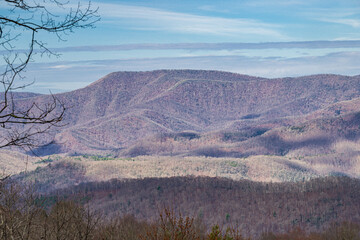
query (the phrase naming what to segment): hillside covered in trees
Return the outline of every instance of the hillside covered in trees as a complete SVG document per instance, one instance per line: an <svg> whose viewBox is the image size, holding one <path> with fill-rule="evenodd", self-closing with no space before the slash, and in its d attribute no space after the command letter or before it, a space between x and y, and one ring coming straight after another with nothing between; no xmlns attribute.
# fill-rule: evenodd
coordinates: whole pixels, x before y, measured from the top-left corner
<svg viewBox="0 0 360 240"><path fill-rule="evenodd" d="M330 227L332 223L341 223L346 221L354 223L360 223L360 180L343 177L334 177L320 178L305 182L289 183L265 183L246 181L235 181L223 178L193 177L175 177L171 178L151 178L128 180L115 180L104 182L83 183L69 188L43 195L44 199L50 204L58 193L67 199L75 199L95 210L102 213L105 218L111 219L117 216L131 215L139 220L154 221L163 209L171 209L176 214L180 213L184 216L189 216L199 220L209 229L212 225L217 224L223 227L236 227L245 236L259 237L259 234L266 232L283 233L295 228L300 228L308 232L318 232Z"/></svg>

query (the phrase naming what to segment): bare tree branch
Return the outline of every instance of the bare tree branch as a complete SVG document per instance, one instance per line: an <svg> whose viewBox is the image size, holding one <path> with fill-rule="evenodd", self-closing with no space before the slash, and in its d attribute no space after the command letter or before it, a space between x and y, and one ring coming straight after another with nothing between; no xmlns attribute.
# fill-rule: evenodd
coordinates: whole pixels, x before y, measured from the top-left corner
<svg viewBox="0 0 360 240"><path fill-rule="evenodd" d="M100 20L97 14L97 9L92 8L91 2L84 6L79 3L73 4L73 1L48 0L4 0L5 4L9 7L9 15L0 15L0 50L3 54L3 61L5 65L0 74L0 84L3 89L0 95L0 148L11 146L32 147L35 145L35 137L40 134L47 133L50 128L55 126L59 126L63 118L66 108L63 102L58 99L55 95L51 95L49 102L45 103L33 102L25 104L21 101L14 99L14 91L20 89L26 88L29 84L18 84L24 78L22 74L37 53L51 55L57 55L46 47L46 43L38 37L43 33L49 33L55 35L60 41L64 40L63 36L73 32L76 29L93 27L95 23ZM19 48L18 42L24 43L25 39L28 44L28 49Z"/></svg>

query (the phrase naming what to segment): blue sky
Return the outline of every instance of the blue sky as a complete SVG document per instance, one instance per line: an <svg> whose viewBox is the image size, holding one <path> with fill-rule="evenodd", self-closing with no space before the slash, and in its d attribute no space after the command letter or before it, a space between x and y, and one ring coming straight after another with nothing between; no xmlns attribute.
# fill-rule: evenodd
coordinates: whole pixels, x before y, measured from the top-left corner
<svg viewBox="0 0 360 240"><path fill-rule="evenodd" d="M95 29L76 30L74 34L66 36L67 41L62 43L45 35L49 48L61 54L59 58L35 57L26 74L29 81L36 80L27 90L45 93L49 91L56 92L68 91L85 86L108 73L115 71L145 71L159 69L208 69L229 71L250 75L274 78L279 77L329 73L348 75L360 75L360 27L360 1L356 0L330 1L310 0L251 0L223 1L207 0L193 1L183 0L179 1L151 0L109 1L92 1L92 5L99 8L101 19L96 25ZM0 14L7 14L5 7L0 4Z"/></svg>

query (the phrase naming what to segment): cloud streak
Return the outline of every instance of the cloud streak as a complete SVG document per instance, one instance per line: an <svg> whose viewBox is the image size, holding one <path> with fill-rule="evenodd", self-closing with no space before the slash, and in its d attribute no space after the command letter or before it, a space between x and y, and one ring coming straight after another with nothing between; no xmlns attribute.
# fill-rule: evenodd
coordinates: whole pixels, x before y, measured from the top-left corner
<svg viewBox="0 0 360 240"><path fill-rule="evenodd" d="M360 40L345 40L343 41L314 41L292 42L279 42L257 43L176 43L162 44L158 43L150 44L132 44L110 45L77 46L73 47L59 48L52 48L51 50L58 52L90 52L113 51L120 51L143 50L230 50L253 49L284 49L301 48L306 49L345 48L360 48Z"/></svg>
<svg viewBox="0 0 360 240"><path fill-rule="evenodd" d="M360 20L358 19L352 19L346 18L338 19L324 18L320 18L322 19L318 19L321 21L333 23L341 24L350 26L354 28L359 28L360 26Z"/></svg>
<svg viewBox="0 0 360 240"><path fill-rule="evenodd" d="M216 56L184 57L145 59L107 60L71 62L45 63L31 64L26 74L29 79L36 79L35 85L28 87L27 91L43 93L48 93L49 88L53 93L60 92L69 91L79 87L83 87L97 80L108 73L118 71L146 71L162 69L191 69L218 70L227 71L256 76L272 78L283 77L292 77L326 73L348 75L356 75L360 73L360 52L350 51L352 52L340 52L319 56L288 58L267 58L255 57L233 56ZM55 66L62 66L61 68Z"/></svg>
<svg viewBox="0 0 360 240"><path fill-rule="evenodd" d="M246 34L272 37L276 38L287 39L285 35L278 30L282 27L280 25L265 23L254 19L236 18L230 18L206 16L168 11L160 9L146 7L118 4L96 3L99 8L99 13L110 18L126 20L130 20L127 27L130 29L154 31L164 31L185 33L198 34L228 35L241 34ZM120 22L124 25L124 20Z"/></svg>
<svg viewBox="0 0 360 240"><path fill-rule="evenodd" d="M253 7L259 7L270 6L281 7L296 6L300 6L308 4L306 1L292 0L273 0L271 1L265 0L263 1L249 1L245 3L245 5Z"/></svg>
<svg viewBox="0 0 360 240"><path fill-rule="evenodd" d="M303 15L311 19L322 22L340 24L353 27L354 28L359 28L360 26L360 20L358 16L358 12L360 11L360 7L355 7L353 8L344 8L340 9L334 8L323 8L313 9L307 12L303 13Z"/></svg>

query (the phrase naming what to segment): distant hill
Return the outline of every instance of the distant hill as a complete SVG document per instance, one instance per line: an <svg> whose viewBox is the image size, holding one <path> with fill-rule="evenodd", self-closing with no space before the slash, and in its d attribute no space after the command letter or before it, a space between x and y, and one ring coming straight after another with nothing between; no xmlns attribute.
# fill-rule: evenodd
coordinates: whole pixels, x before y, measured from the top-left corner
<svg viewBox="0 0 360 240"><path fill-rule="evenodd" d="M37 96L41 96L42 94L27 92L12 92L12 95L13 99L19 99L32 98ZM4 93L0 93L0 99L4 97Z"/></svg>
<svg viewBox="0 0 360 240"><path fill-rule="evenodd" d="M160 70L148 72L120 72L112 73L84 88L74 91L57 95L69 108L64 119L65 127L56 130L51 138L47 138L43 146L35 151L41 155L60 153L78 154L83 153L109 153L117 155L170 154L202 154L206 148L218 145L226 148L221 155L242 156L258 154L270 154L283 155L300 148L322 147L328 153L332 143L344 139L357 139L359 133L356 129L358 105L360 94L360 76L351 77L336 75L317 75L304 77L268 79L218 71L184 70ZM193 144L189 147L181 147L176 151L154 146L158 142L169 142L170 135L194 133L199 145ZM189 137L177 137L172 149L177 149L179 145L186 145ZM49 96L37 96L36 101L45 102ZM146 142L152 142L152 149L148 149ZM288 141L288 137L293 137L299 140ZM338 128L343 129L342 133L338 135ZM308 128L301 128L305 124ZM302 130L307 131L304 136Z"/></svg>

